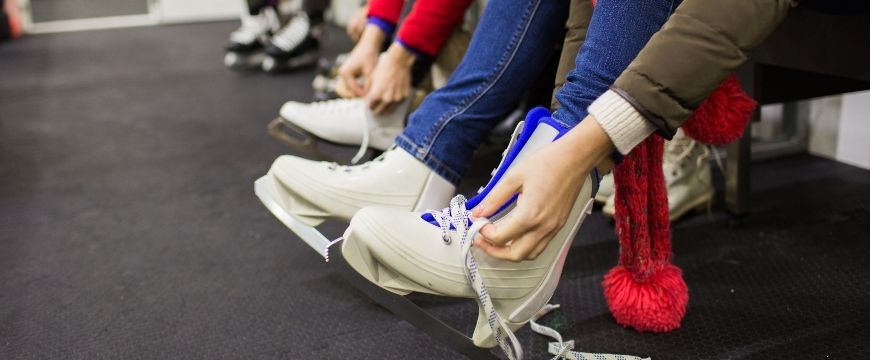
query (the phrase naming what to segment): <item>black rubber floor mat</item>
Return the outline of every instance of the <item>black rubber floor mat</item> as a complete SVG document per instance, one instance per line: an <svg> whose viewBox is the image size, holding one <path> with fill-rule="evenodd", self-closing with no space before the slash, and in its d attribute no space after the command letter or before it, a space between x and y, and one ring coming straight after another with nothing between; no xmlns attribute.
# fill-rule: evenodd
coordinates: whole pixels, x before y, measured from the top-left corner
<svg viewBox="0 0 870 360"><path fill-rule="evenodd" d="M459 356L362 296L268 213L253 195L253 183L286 148L266 135L265 127L284 101L310 99L311 70L279 76L231 72L221 66L222 46L235 23L213 23L32 36L0 46L0 315L0 359L39 358L84 359L129 358L445 359ZM601 278L617 261L617 245L610 221L595 213L581 229L554 299L563 308L545 319L578 343L579 350L650 356L654 359L791 358L870 358L870 329L870 171L806 155L753 165L752 213L744 226L733 228L722 213L696 215L674 225L674 261L682 268L691 293L689 309L681 329L667 334L641 334L615 324L602 297ZM477 310L471 301L415 295L411 299L467 333L471 333ZM531 359L545 359L546 340L523 329L518 335ZM482 162L462 188L466 193L476 188L495 164ZM327 51L334 54L350 46L334 28ZM356 149L333 148L337 155L350 158ZM339 235L342 224L331 224L327 231Z"/></svg>

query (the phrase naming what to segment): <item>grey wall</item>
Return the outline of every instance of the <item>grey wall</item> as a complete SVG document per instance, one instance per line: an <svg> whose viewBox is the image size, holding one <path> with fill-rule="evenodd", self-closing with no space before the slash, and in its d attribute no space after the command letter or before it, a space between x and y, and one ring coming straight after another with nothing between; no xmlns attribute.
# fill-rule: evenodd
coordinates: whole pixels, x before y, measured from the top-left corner
<svg viewBox="0 0 870 360"><path fill-rule="evenodd" d="M31 0L32 17L34 22L39 22L88 18L126 15L145 14L148 12L147 5L147 0Z"/></svg>

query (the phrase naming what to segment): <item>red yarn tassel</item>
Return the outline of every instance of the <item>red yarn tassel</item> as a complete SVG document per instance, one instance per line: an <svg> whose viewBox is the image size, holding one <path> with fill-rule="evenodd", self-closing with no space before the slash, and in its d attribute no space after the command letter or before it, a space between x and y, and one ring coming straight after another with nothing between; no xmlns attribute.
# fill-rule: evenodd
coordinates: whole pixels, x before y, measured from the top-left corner
<svg viewBox="0 0 870 360"><path fill-rule="evenodd" d="M616 228L620 243L619 265L606 274L603 282L605 298L617 323L641 331L664 332L679 328L688 304L688 290L680 269L670 263L671 253L666 189L662 169L663 141L657 134L648 138L632 151L614 171L616 196Z"/></svg>
<svg viewBox="0 0 870 360"><path fill-rule="evenodd" d="M750 116L757 106L757 102L746 94L742 89L737 76L732 74L725 79L715 91L708 96L694 112L682 127L688 136L703 143L711 145L725 145L737 140L743 133L748 123Z"/></svg>

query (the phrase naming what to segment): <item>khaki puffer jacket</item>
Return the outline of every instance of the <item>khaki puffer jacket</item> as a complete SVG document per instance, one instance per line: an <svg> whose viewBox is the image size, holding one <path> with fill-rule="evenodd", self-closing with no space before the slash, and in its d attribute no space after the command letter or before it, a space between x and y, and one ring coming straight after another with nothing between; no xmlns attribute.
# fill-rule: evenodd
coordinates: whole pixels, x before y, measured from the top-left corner
<svg viewBox="0 0 870 360"><path fill-rule="evenodd" d="M792 0L684 0L660 31L655 34L636 58L614 83L613 90L630 103L667 138L671 137L708 95L716 89L725 77L746 61L750 51L760 45L777 26L796 2Z"/></svg>

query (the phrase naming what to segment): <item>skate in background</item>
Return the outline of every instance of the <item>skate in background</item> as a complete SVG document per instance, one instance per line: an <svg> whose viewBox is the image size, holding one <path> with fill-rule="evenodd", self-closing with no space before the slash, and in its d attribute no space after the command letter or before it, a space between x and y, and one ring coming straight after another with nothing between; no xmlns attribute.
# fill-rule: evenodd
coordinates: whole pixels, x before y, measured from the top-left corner
<svg viewBox="0 0 870 360"><path fill-rule="evenodd" d="M231 33L224 60L225 65L232 69L246 70L261 69L268 72L277 72L297 69L316 64L319 55L322 32L321 28L325 10L329 4L329 0L310 0L292 1L266 0L248 0L241 16L241 26Z"/></svg>

